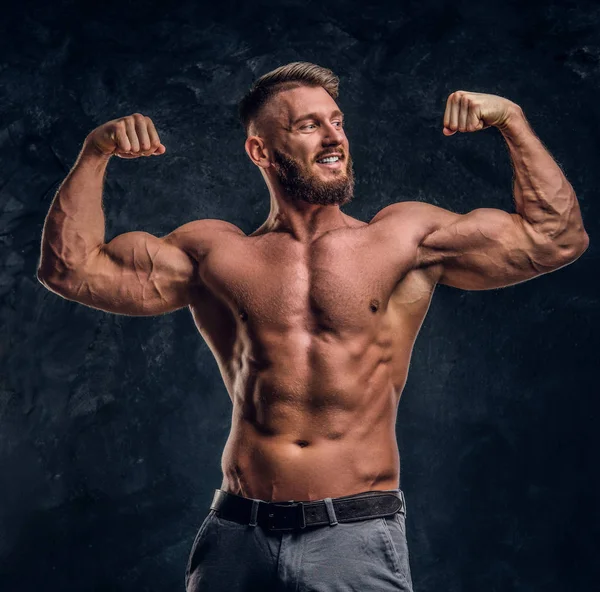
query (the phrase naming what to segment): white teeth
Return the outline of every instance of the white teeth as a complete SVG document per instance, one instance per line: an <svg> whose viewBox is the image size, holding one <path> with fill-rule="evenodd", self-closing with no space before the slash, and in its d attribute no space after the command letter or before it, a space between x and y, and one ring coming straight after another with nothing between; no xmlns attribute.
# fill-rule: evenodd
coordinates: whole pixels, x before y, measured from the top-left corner
<svg viewBox="0 0 600 592"><path fill-rule="evenodd" d="M333 157L328 157L320 160L317 162L322 163L330 163L337 162L339 159L339 157L335 156L331 156Z"/></svg>

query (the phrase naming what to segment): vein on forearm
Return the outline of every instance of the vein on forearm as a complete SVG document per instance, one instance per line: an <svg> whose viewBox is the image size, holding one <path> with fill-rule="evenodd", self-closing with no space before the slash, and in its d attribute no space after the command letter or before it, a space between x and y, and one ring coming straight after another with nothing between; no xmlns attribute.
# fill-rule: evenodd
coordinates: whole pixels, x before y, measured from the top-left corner
<svg viewBox="0 0 600 592"><path fill-rule="evenodd" d="M516 210L536 231L553 239L563 239L565 234L575 234L583 229L579 207L574 189L556 162L533 131L520 108L501 131L507 144L511 158L514 176L513 181L513 192Z"/></svg>

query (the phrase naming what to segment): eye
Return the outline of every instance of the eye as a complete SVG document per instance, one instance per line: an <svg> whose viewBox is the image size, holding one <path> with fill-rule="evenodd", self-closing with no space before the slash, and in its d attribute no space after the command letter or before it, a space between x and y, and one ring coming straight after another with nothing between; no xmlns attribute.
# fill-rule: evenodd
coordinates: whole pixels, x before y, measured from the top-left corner
<svg viewBox="0 0 600 592"><path fill-rule="evenodd" d="M308 124L304 126L303 125L301 129L305 129L312 126L312 127L316 127L316 125L314 124Z"/></svg>

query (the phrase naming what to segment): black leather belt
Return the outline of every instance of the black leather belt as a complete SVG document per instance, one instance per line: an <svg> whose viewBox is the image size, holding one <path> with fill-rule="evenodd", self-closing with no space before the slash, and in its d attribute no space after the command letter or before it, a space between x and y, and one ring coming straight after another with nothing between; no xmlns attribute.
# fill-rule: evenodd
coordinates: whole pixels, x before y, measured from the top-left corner
<svg viewBox="0 0 600 592"><path fill-rule="evenodd" d="M342 497L311 501L266 502L243 497L216 488L210 508L215 511L220 518L254 526L258 525L267 530L292 530L309 526L333 525L339 522L350 522L392 515L398 512L406 514L404 495L401 490L369 491Z"/></svg>

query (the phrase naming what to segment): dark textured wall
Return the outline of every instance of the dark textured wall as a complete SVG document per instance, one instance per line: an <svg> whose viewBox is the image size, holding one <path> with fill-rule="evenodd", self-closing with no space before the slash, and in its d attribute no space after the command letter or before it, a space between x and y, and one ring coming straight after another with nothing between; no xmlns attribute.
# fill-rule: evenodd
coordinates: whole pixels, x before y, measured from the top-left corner
<svg viewBox="0 0 600 592"><path fill-rule="evenodd" d="M502 290L470 292L439 286L416 345L398 417L398 436L403 460L402 485L408 500L408 532L415 591L590 591L599 580L598 386L598 245L600 8L591 2L514 2L417 1L373 5L351 0L230 3L62 2L4 5L0 19L0 318L0 589L4 591L169 591L183 589L183 572L193 537L221 480L220 455L229 430L231 406L215 362L185 309L161 317L114 316L63 299L45 289L36 279L42 225L56 187L72 167L87 133L103 122L138 111L152 118L168 151L163 157L109 163L104 199L108 240L125 231L145 230L161 236L194 218L224 218L250 233L268 216L268 190L243 150L244 135L236 119L236 103L257 76L288 61L311 61L331 68L341 77L341 97L357 178L355 200L343 210L366 222L384 205L403 200L424 200L460 213L482 206L512 210L512 175L507 147L497 129L444 137L441 122L448 95L457 89L499 94L518 103L575 188L592 245L577 262L554 273Z"/></svg>

